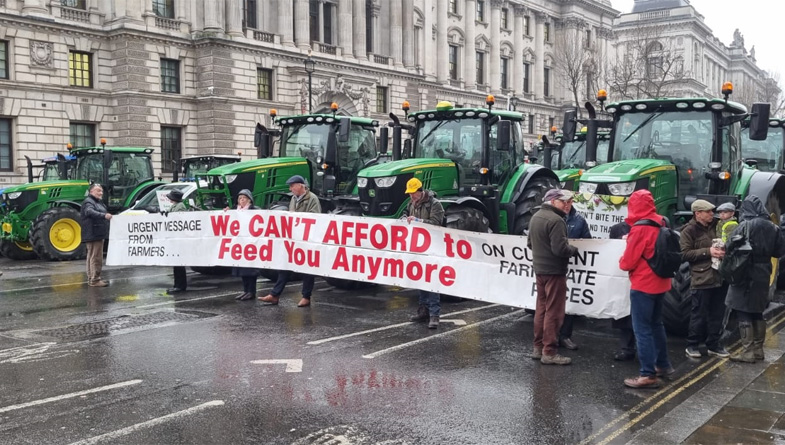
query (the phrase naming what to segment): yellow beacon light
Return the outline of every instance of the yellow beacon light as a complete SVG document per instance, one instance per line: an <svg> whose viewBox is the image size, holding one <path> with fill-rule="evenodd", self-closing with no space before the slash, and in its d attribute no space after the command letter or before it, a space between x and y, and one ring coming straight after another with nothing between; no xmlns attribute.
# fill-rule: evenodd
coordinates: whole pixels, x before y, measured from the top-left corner
<svg viewBox="0 0 785 445"><path fill-rule="evenodd" d="M436 107L437 111L445 111L453 109L454 106L451 102L447 101L441 101L439 102L438 102Z"/></svg>

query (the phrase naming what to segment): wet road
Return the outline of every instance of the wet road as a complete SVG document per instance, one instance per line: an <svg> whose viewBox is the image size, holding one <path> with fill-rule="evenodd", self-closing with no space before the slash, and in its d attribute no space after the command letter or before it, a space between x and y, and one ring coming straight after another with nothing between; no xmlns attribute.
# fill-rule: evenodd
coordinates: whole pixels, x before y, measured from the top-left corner
<svg viewBox="0 0 785 445"><path fill-rule="evenodd" d="M678 379L663 391L627 390L621 380L638 373L636 363L612 361L617 339L607 320L578 320L573 338L581 349L566 353L574 359L571 367L547 367L528 358L532 337L531 317L516 309L470 301L442 305L443 323L436 332L406 321L417 305L415 291L383 287L351 291L336 290L318 279L311 308L297 308L299 283L290 283L278 307L232 299L241 290L239 279L189 274L189 292L173 298L164 293L172 281L170 268L107 268L103 277L111 282L110 288L87 288L81 263L13 262L0 257L0 359L0 443L97 443L432 444L488 444L626 442L722 373L722 367L711 368L712 361L686 359L682 338L668 340ZM260 278L259 290L263 295L272 284Z"/></svg>

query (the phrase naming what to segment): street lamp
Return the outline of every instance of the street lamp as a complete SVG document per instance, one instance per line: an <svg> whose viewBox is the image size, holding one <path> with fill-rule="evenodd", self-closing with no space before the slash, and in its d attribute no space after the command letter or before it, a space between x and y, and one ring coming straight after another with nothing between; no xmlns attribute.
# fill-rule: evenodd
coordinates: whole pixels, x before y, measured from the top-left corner
<svg viewBox="0 0 785 445"><path fill-rule="evenodd" d="M510 98L509 96L509 105L510 107L508 111L516 111L519 103L519 99L515 96L511 96Z"/></svg>
<svg viewBox="0 0 785 445"><path fill-rule="evenodd" d="M309 104L309 113L312 113L312 75L315 70L315 60L311 56L311 52L309 49L308 56L304 62L305 69L308 74L308 82Z"/></svg>

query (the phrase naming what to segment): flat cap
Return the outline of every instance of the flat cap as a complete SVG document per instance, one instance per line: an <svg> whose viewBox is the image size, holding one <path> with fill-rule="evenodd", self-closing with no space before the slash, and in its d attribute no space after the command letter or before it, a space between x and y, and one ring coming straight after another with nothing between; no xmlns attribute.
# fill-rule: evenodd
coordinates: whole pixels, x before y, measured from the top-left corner
<svg viewBox="0 0 785 445"><path fill-rule="evenodd" d="M574 195L572 191L564 189L552 189L545 193L543 200L545 202L549 202L554 200L569 201L573 199Z"/></svg>
<svg viewBox="0 0 785 445"><path fill-rule="evenodd" d="M717 211L720 212L727 211L731 212L735 212L737 210L736 209L735 205L729 202L726 202L717 207Z"/></svg>
<svg viewBox="0 0 785 445"><path fill-rule="evenodd" d="M297 183L307 185L307 183L304 177L300 175L295 175L291 177L286 181L287 186L288 185L297 184Z"/></svg>
<svg viewBox="0 0 785 445"><path fill-rule="evenodd" d="M703 211L707 211L714 210L715 206L711 203L705 200L699 199L694 201L691 205L691 212Z"/></svg>

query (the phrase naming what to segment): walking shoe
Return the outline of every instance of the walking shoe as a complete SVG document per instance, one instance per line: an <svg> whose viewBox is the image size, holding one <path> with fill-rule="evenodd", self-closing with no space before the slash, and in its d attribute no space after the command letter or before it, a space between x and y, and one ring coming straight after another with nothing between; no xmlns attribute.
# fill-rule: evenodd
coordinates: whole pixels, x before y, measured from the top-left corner
<svg viewBox="0 0 785 445"><path fill-rule="evenodd" d="M279 297L274 296L271 294L266 295L268 296L262 297L258 297L258 300L269 304L270 305L277 305L279 302Z"/></svg>
<svg viewBox="0 0 785 445"><path fill-rule="evenodd" d="M241 296L241 297L237 299L241 301L246 301L254 299L255 295L255 293L245 293L245 294Z"/></svg>
<svg viewBox="0 0 785 445"><path fill-rule="evenodd" d="M543 356L542 351L541 349L535 349L537 348L533 349L531 354L529 355L530 357L531 358L535 360L541 360L542 356Z"/></svg>
<svg viewBox="0 0 785 445"><path fill-rule="evenodd" d="M248 293L246 292L244 293L238 294L235 298L235 300L240 300L244 298L244 297L248 295Z"/></svg>
<svg viewBox="0 0 785 445"><path fill-rule="evenodd" d="M569 350L576 350L578 349L578 345L573 342L570 338L564 338L559 340L559 345Z"/></svg>
<svg viewBox="0 0 785 445"><path fill-rule="evenodd" d="M434 329L438 328L439 324L440 318L439 316L431 316L428 325L428 329Z"/></svg>
<svg viewBox="0 0 785 445"><path fill-rule="evenodd" d="M640 376L638 377L625 379L624 382L625 386L632 388L642 389L649 388L657 388L661 385L656 377L648 376Z"/></svg>
<svg viewBox="0 0 785 445"><path fill-rule="evenodd" d="M728 358L731 354L723 347L713 349L709 348L707 351L709 356L715 356L721 358Z"/></svg>
<svg viewBox="0 0 785 445"><path fill-rule="evenodd" d="M655 366L656 376L658 377L662 377L669 378L677 371L671 366L665 369L658 367Z"/></svg>
<svg viewBox="0 0 785 445"><path fill-rule="evenodd" d="M410 317L410 322L425 322L429 321L428 306L420 304L418 307L416 315Z"/></svg>
<svg viewBox="0 0 785 445"><path fill-rule="evenodd" d="M558 353L554 355L542 355L541 359L541 363L547 365L569 365L571 362L571 358L559 355Z"/></svg>
<svg viewBox="0 0 785 445"><path fill-rule="evenodd" d="M300 301L297 306L300 307L306 307L310 306L311 302L310 298L307 298L303 297Z"/></svg>
<svg viewBox="0 0 785 445"><path fill-rule="evenodd" d="M99 280L88 284L91 287L108 287L109 285L109 283L105 281L101 280Z"/></svg>
<svg viewBox="0 0 785 445"><path fill-rule="evenodd" d="M692 346L688 346L685 351L686 352L686 356L692 358L698 358L702 357L702 354L700 350L696 347Z"/></svg>
<svg viewBox="0 0 785 445"><path fill-rule="evenodd" d="M619 361L629 361L634 359L635 358L635 354L621 350L616 352L614 356L614 360Z"/></svg>
<svg viewBox="0 0 785 445"><path fill-rule="evenodd" d="M171 288L167 289L167 294L181 293L186 291L185 289L176 287Z"/></svg>

